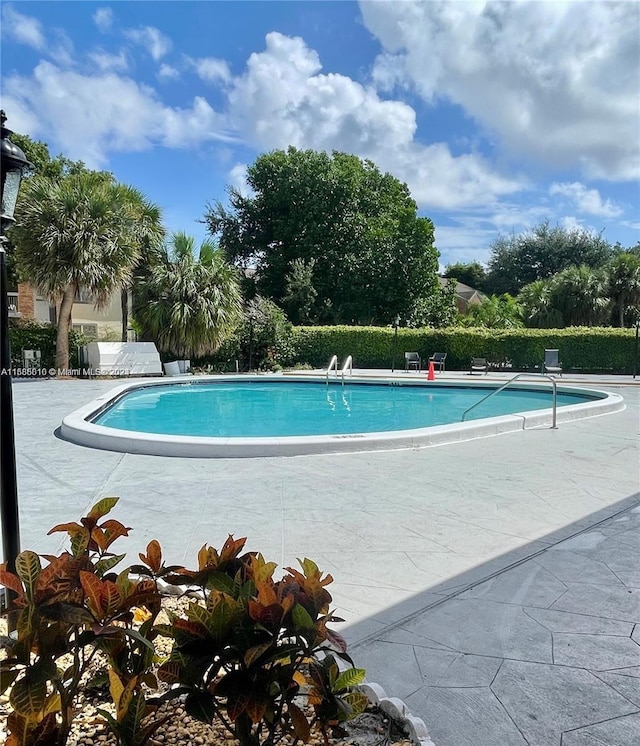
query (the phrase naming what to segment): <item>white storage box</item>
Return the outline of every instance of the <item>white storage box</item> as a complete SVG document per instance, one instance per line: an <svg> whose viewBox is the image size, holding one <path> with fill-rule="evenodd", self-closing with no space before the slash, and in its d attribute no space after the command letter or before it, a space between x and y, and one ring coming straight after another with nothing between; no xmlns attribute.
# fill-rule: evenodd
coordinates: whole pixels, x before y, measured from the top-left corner
<svg viewBox="0 0 640 746"><path fill-rule="evenodd" d="M154 343L150 342L92 342L87 345L87 362L91 375L149 376L162 375L162 366L159 354Z"/></svg>

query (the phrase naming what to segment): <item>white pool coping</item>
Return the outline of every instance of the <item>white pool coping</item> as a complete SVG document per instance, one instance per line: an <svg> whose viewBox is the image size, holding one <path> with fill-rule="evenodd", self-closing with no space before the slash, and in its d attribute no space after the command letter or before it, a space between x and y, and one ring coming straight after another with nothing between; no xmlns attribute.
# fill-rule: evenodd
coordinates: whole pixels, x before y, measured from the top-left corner
<svg viewBox="0 0 640 746"><path fill-rule="evenodd" d="M457 423L406 430L350 434L274 437L211 437L153 434L118 429L95 424L91 420L114 399L133 389L182 383L189 384L254 380L265 381L265 375L235 376L224 375L165 379L155 381L133 382L118 386L63 418L60 433L62 438L79 445L105 450L135 454L200 458L236 458L361 452L381 450L413 449L453 443L535 428L552 427L552 408ZM593 401L557 407L557 424L619 411L625 408L623 397L606 391L559 385L558 392L602 397ZM500 384L492 385L485 381L459 383L450 381L399 381L395 378L383 377L376 379L354 376L344 385L378 383L396 386L422 386L429 387L474 386L480 388L499 388ZM519 388L551 391L550 382L524 381L513 386ZM284 375L268 379L275 385L285 382L301 382L301 377ZM324 376L304 378L311 383L326 382Z"/></svg>

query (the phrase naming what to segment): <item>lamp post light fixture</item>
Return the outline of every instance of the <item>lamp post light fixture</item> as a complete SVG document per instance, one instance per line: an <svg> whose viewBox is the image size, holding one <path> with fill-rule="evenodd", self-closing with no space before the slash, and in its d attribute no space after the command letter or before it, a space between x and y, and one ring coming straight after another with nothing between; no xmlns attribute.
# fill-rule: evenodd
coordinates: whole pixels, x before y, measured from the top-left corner
<svg viewBox="0 0 640 746"><path fill-rule="evenodd" d="M398 328L400 324L400 318L398 314L394 320L393 325L394 331L394 335L392 353L392 366L391 371L394 372L395 370L395 362L397 346L397 342Z"/></svg>
<svg viewBox="0 0 640 746"><path fill-rule="evenodd" d="M0 502L0 519L2 526L3 556L9 570L15 571L15 560L20 550L19 522L16 467L11 371L11 358L9 336L9 318L8 287L5 245L7 241L5 231L15 222L13 217L23 173L31 165L27 160L22 150L8 139L12 132L5 127L6 116L3 110L0 114L1 124L1 201L0 230L0 265L1 277L0 300Z"/></svg>

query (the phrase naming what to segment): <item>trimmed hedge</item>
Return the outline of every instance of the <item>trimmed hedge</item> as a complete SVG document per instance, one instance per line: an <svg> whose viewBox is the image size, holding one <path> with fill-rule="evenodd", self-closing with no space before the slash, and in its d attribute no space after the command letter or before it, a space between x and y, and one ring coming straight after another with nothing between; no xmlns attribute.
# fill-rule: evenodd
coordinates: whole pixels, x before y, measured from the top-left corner
<svg viewBox="0 0 640 746"><path fill-rule="evenodd" d="M10 320L9 333L11 352L11 363L14 368L23 368L22 351L26 349L41 351L41 367L47 369L55 366L55 355L57 327L51 324L20 320ZM72 330L69 335L69 345L70 367L74 368L78 367L78 347L87 343L82 333Z"/></svg>
<svg viewBox="0 0 640 746"><path fill-rule="evenodd" d="M632 373L634 368L635 329L584 327L573 327L562 329L521 329L505 330L453 327L444 329L398 329L395 369L404 369L404 351L417 351L424 360L437 351L447 353L446 367L451 370L468 370L471 357L484 357L493 363L510 362L514 371L539 370L544 357L544 349L559 349L561 362L565 371ZM314 367L326 367L332 355L336 354L341 362L351 353L356 368L391 368L394 340L394 329L384 327L295 327L292 332L297 362L310 364Z"/></svg>

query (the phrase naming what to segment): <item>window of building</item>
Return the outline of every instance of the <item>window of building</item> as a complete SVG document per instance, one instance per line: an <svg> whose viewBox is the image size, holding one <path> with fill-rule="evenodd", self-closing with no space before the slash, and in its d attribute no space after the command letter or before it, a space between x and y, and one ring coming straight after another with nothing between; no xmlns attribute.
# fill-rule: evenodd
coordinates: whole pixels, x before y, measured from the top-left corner
<svg viewBox="0 0 640 746"><path fill-rule="evenodd" d="M81 333L85 336L88 340L93 341L97 340L98 334L98 329L97 324L72 324L72 329Z"/></svg>

